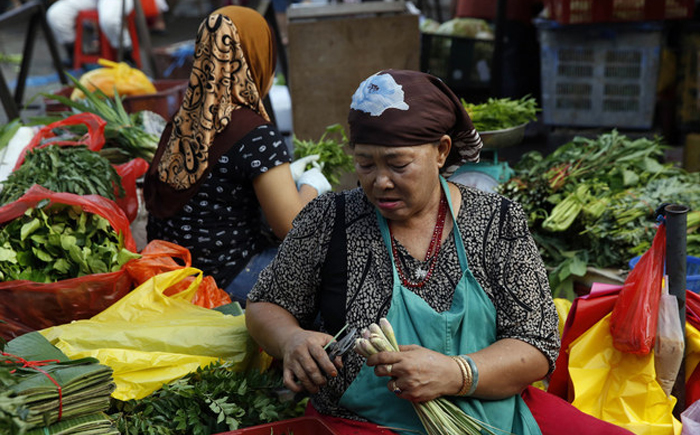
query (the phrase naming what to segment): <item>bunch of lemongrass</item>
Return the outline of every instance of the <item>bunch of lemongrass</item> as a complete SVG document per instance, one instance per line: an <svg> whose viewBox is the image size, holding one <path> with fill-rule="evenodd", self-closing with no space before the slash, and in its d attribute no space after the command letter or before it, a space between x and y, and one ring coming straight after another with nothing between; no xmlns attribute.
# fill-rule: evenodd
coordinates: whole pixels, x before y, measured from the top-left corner
<svg viewBox="0 0 700 435"><path fill-rule="evenodd" d="M484 433L494 435L494 432L487 428L488 425L469 415L445 397L440 397L429 401L421 402L411 402L423 426L429 435L451 435L455 434L480 435ZM381 318L378 325L374 323L361 332L361 337L356 339L355 350L361 355L367 357L382 351L400 352L392 326L386 318Z"/></svg>

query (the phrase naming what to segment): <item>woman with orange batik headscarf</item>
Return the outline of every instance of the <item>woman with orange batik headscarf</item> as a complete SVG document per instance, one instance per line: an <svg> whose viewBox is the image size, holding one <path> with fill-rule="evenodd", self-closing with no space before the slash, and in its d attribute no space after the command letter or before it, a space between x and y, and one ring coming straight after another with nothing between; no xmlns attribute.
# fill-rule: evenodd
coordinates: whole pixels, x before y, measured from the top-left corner
<svg viewBox="0 0 700 435"><path fill-rule="evenodd" d="M291 158L283 136L272 123L263 105L263 99L272 86L276 62L276 49L272 32L264 18L256 11L248 7L230 6L218 9L205 18L198 30L192 71L184 99L172 122L167 125L145 179L144 193L149 216L147 228L149 240L159 239L176 243L191 250L193 265L216 279L218 285L243 304L261 269L273 258L277 243L266 229L267 225L278 239L283 239L291 227L292 221L305 204L317 196L330 190L331 186L317 167L307 171L295 180L290 169Z"/></svg>

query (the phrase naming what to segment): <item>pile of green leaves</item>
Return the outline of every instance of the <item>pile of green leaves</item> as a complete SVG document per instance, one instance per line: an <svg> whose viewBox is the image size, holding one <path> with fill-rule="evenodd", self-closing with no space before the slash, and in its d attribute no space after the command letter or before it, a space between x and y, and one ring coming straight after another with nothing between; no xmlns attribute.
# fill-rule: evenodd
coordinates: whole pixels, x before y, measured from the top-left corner
<svg viewBox="0 0 700 435"><path fill-rule="evenodd" d="M498 188L499 192L519 202L527 215L530 228L539 247L546 265L551 269L550 282L556 296L571 298L573 293L571 277L586 275L587 267L602 268L627 269L630 259L647 251L656 232L656 209L664 203L686 204L692 210L700 210L700 174L687 172L671 163L664 163L666 145L659 139L630 139L614 130L594 138L577 137L545 157L539 152L526 153L514 168L516 175ZM690 243L689 236L688 255L700 256L697 243ZM690 235L698 224L693 213L688 219Z"/></svg>
<svg viewBox="0 0 700 435"><path fill-rule="evenodd" d="M106 158L84 146L63 146L52 145L41 148L35 148L26 154L24 163L9 175L7 179L2 182L3 186L0 196L0 204L6 204L14 201L24 194L32 185L38 184L54 192L66 192L80 195L95 194L112 200L116 199L115 190L121 198L125 195L120 176Z"/></svg>
<svg viewBox="0 0 700 435"><path fill-rule="evenodd" d="M470 117L477 131L482 132L487 132L511 128L533 121L537 119L538 106L536 100L532 97L527 95L519 99L514 100L509 98L490 98L484 103L470 103L462 99L462 103Z"/></svg>
<svg viewBox="0 0 700 435"><path fill-rule="evenodd" d="M157 148L160 137L144 130L138 123L138 114L128 114L124 108L121 96L117 92L112 99L98 88L91 92L74 77L67 73L74 86L82 91L86 98L81 101L74 101L67 97L56 94L40 94L45 97L60 102L72 111L54 116L37 117L32 120L37 123L49 124L76 113L86 112L96 114L106 121L105 133L106 143L100 153L114 163L123 163L134 158L142 158L147 161L151 161ZM77 130L81 127L75 127L76 133L82 135L87 131Z"/></svg>
<svg viewBox="0 0 700 435"><path fill-rule="evenodd" d="M0 231L0 281L27 280L43 283L49 283L92 274L118 271L127 261L140 256L124 248L123 235L115 231L107 220L99 215L83 211L80 207L54 203L49 209L42 207L28 209L23 215L8 222Z"/></svg>
<svg viewBox="0 0 700 435"><path fill-rule="evenodd" d="M118 435L116 428L104 413L109 407L111 394L115 388L111 367L100 364L97 359L90 357L71 360L38 332L32 332L13 339L6 347L6 353L0 360L0 433L10 435L76 434ZM26 361L38 361L42 363L39 367L26 366Z"/></svg>
<svg viewBox="0 0 700 435"><path fill-rule="evenodd" d="M295 137L293 140L294 150L294 157L297 159L311 155L320 155L318 163L322 166L322 172L332 186L337 186L340 182L340 177L346 172L352 172L354 168L352 157L344 151L344 147L348 145L348 138L341 124L335 124L327 127L325 131L318 141L305 140L301 140Z"/></svg>
<svg viewBox="0 0 700 435"><path fill-rule="evenodd" d="M146 398L124 402L114 399L110 413L122 435L208 435L302 416L306 399L299 402L292 400L281 400L278 394L282 386L281 372L277 369L271 369L262 373L255 370L245 371L233 371L231 364L223 362L211 364L163 387Z"/></svg>

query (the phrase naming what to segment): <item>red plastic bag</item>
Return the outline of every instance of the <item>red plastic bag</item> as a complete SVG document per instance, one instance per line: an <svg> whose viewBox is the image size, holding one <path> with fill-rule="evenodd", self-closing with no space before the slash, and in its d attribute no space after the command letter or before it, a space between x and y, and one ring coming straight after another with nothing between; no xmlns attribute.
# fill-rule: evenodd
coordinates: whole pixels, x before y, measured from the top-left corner
<svg viewBox="0 0 700 435"><path fill-rule="evenodd" d="M94 316L128 293L132 287L131 278L122 267L120 271L100 274L96 274L50 283L38 283L24 280L0 282L0 319L7 323L0 323L0 336L6 340L36 330ZM80 206L84 211L96 214L108 220L114 230L123 234L125 248L136 253L136 244L132 236L128 220L121 209L113 201L98 195L77 195L69 193L56 193L35 184L19 199L0 208L0 224L10 221L20 216L28 209L45 200L55 203Z"/></svg>
<svg viewBox="0 0 700 435"><path fill-rule="evenodd" d="M173 243L161 240L152 240L141 252L142 258L126 263L125 268L137 286L156 275L177 269L191 266L191 252L186 248ZM199 286L192 301L193 304L207 308L214 308L231 302L230 296L217 285L213 277L205 276ZM164 294L168 296L178 293L188 288L195 276L185 278L185 279L165 290Z"/></svg>
<svg viewBox="0 0 700 435"><path fill-rule="evenodd" d="M32 139L30 143L22 150L13 170L19 168L24 162L27 152L35 148L42 148L50 145L67 146L85 145L89 149L96 152L101 150L105 143L104 133L106 122L100 117L91 113L84 112L70 116L66 118L43 127ZM122 186L125 191L125 195L116 201L131 222L135 219L138 213L139 203L136 188L136 180L148 170L148 161L138 158L121 165L113 165L122 179ZM89 132L78 141L50 140L56 136L55 128L72 125L85 125ZM119 187L115 186L115 195Z"/></svg>
<svg viewBox="0 0 700 435"><path fill-rule="evenodd" d="M642 255L639 261L629 274L621 290L612 312L610 323L610 331L613 338L613 344L616 349L622 352L644 355L648 354L654 347L658 321L659 302L662 292L662 283L664 271L666 251L666 224L661 224L658 228L650 249Z"/></svg>
<svg viewBox="0 0 700 435"><path fill-rule="evenodd" d="M88 149L95 151L99 151L103 146L105 142L104 132L106 125L106 121L94 114L85 112L70 116L64 119L42 127L20 153L13 170L19 168L24 162L27 152L35 148L42 148L51 145L67 146L86 145ZM88 133L78 141L54 140L49 142L49 139L56 137L55 129L63 126L78 125L83 124L88 127Z"/></svg>
<svg viewBox="0 0 700 435"><path fill-rule="evenodd" d="M136 183L138 178L144 175L148 169L149 163L145 160L141 158L135 158L130 161L120 165L115 166L116 171L121 177L121 182L125 192L124 197L118 198L116 202L125 213L130 222L133 222L137 217L139 209L139 203Z"/></svg>

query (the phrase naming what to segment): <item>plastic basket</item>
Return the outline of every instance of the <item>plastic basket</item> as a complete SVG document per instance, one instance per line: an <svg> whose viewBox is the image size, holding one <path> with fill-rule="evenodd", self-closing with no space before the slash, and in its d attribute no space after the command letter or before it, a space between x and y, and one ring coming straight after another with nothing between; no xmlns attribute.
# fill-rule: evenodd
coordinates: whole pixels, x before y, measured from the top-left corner
<svg viewBox="0 0 700 435"><path fill-rule="evenodd" d="M550 20L536 20L540 42L541 58L542 114L545 125L593 127L609 127L639 129L649 129L653 124L656 99L656 85L659 71L662 42L662 26L656 23L562 26Z"/></svg>
<svg viewBox="0 0 700 435"><path fill-rule="evenodd" d="M323 421L316 417L306 416L295 418L236 430L217 434L218 435L288 435L292 434L297 435L336 435L336 433L327 426Z"/></svg>
<svg viewBox="0 0 700 435"><path fill-rule="evenodd" d="M421 42L420 67L421 71L429 73L442 79L449 87L457 92L473 89L486 89L490 87L491 81L491 69L494 46L494 41L481 39L422 33Z"/></svg>
<svg viewBox="0 0 700 435"><path fill-rule="evenodd" d="M687 256L686 275L686 285L687 289L692 291L696 293L700 293L700 257ZM641 257L642 256L637 256L629 261L629 265L630 269L633 269Z"/></svg>
<svg viewBox="0 0 700 435"><path fill-rule="evenodd" d="M563 24L576 24L610 22L649 21L654 20L683 19L692 17L694 8L694 0L546 0L545 5L549 12L549 18Z"/></svg>
<svg viewBox="0 0 700 435"><path fill-rule="evenodd" d="M157 113L167 120L172 116L179 107L184 97L188 84L188 80L157 80L153 82L157 92L153 94L130 96L123 97L123 105L127 113L136 113L143 110L148 110ZM69 110L64 104L56 100L45 98L45 110L48 114ZM64 87L54 93L69 98L74 88L72 87Z"/></svg>

